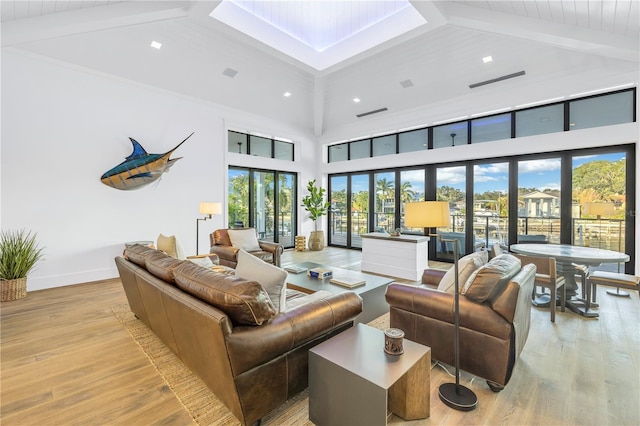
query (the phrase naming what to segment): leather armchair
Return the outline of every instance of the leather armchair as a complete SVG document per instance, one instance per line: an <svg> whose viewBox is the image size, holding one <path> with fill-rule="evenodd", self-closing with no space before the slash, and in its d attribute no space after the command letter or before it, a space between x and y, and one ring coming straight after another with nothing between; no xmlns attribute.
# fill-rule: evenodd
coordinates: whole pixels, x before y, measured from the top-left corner
<svg viewBox="0 0 640 426"><path fill-rule="evenodd" d="M460 310L460 369L485 379L492 390L497 392L507 384L527 338L529 330L531 305L530 299L536 272L535 266L531 264L518 266L507 271L498 269L483 280L494 279L496 284L482 303L472 299L470 291L459 296ZM433 359L455 366L454 335L454 294L420 286L392 283L387 288L386 299L390 306L390 326L405 331L405 338L431 347ZM440 272L442 277L445 271L433 270L430 275L431 279ZM495 258L500 259L511 255L503 255ZM460 282L460 289L465 284ZM494 259L482 268L492 263Z"/></svg>
<svg viewBox="0 0 640 426"><path fill-rule="evenodd" d="M237 258L238 248L233 247L228 233L229 229L219 229L210 234L210 241L211 245L210 252L216 254L219 258L219 264L230 267L235 268L237 264ZM281 256L284 249L282 245L278 243L267 241L257 240L261 250L255 251L250 251L249 253L269 263L280 266ZM243 228L246 229L254 229L252 228Z"/></svg>

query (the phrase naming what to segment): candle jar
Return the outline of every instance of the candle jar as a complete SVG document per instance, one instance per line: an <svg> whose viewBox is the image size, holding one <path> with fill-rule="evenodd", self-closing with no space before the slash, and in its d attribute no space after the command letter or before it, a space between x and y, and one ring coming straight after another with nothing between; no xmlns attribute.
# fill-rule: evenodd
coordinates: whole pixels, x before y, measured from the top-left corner
<svg viewBox="0 0 640 426"><path fill-rule="evenodd" d="M395 355L399 355L403 353L403 343L404 333L402 330L395 328L389 328L384 331L385 339L385 344L384 349L388 354Z"/></svg>

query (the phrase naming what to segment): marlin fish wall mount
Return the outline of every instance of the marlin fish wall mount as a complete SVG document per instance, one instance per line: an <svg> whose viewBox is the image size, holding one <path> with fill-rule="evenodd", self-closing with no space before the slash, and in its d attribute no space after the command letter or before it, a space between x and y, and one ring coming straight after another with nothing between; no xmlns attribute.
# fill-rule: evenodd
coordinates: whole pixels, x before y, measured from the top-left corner
<svg viewBox="0 0 640 426"><path fill-rule="evenodd" d="M134 138L129 138L133 145L133 152L121 163L102 175L101 180L105 185L121 190L131 190L140 188L158 180L174 163L182 157L171 159L170 155L188 139L194 134L192 132L189 136L172 149L162 154L149 154Z"/></svg>

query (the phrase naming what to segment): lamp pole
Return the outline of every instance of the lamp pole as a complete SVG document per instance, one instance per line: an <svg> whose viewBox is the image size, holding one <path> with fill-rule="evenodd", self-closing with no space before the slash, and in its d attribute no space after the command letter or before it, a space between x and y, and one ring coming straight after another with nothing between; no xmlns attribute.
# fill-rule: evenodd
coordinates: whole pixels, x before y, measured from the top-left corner
<svg viewBox="0 0 640 426"><path fill-rule="evenodd" d="M460 385L459 346L459 295L458 262L458 243L457 239L442 239L442 241L453 243L454 270L455 276L454 315L454 350L456 378L455 383L445 383L439 386L439 397L446 405L457 410L464 411L470 411L476 408L477 404L477 397L473 391L464 386Z"/></svg>

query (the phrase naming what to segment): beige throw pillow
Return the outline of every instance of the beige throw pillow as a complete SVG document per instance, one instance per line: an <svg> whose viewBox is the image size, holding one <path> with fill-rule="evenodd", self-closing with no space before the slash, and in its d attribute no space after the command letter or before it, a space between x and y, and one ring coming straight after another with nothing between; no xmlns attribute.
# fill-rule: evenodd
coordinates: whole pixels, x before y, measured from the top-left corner
<svg viewBox="0 0 640 426"><path fill-rule="evenodd" d="M255 229L241 229L228 230L228 233L232 246L239 249L242 249L249 252L253 251L257 251L261 250L258 242L256 233Z"/></svg>
<svg viewBox="0 0 640 426"><path fill-rule="evenodd" d="M287 272L280 268L265 262L241 249L238 253L238 262L235 271L235 276L251 281L255 281L261 284L265 289L278 313L286 311L286 286Z"/></svg>
<svg viewBox="0 0 640 426"><path fill-rule="evenodd" d="M458 264L459 290L462 292L463 287L473 272L488 262L488 252L483 250L484 251L474 252L459 259ZM455 293L455 267L451 267L443 277L438 286L438 290L453 294Z"/></svg>

